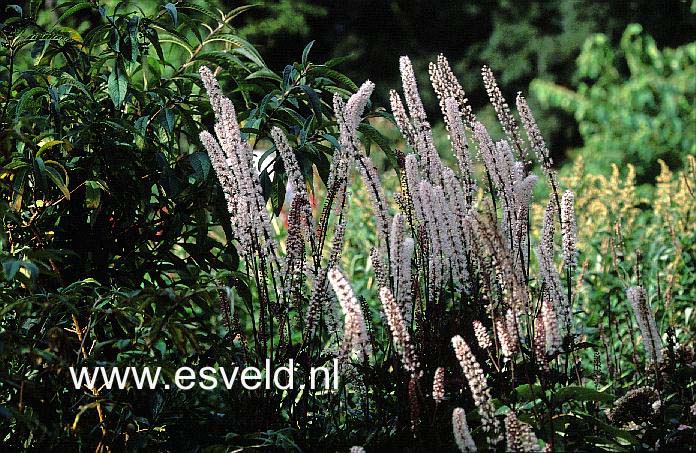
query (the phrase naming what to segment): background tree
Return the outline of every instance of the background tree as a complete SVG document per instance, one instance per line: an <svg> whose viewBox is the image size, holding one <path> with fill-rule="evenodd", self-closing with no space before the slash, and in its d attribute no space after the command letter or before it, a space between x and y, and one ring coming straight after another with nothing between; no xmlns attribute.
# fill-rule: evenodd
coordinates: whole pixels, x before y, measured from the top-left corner
<svg viewBox="0 0 696 453"><path fill-rule="evenodd" d="M628 163L634 164L640 182L652 181L661 169L657 160L662 159L672 167L678 167L682 164L683 156L696 153L696 112L692 106L696 95L696 43L692 42L673 49L659 49L654 39L637 24L631 24L624 32L618 49L613 48L605 34L596 34L587 39L577 60L575 91L545 80L537 80L532 83L531 90L544 105L562 109L573 114L578 123L583 145L578 151L593 172L608 173L610 164L618 164L623 167Z"/></svg>
<svg viewBox="0 0 696 453"><path fill-rule="evenodd" d="M253 33L254 40L272 68L279 70L285 63L286 55L300 53L304 41L316 39L315 54L324 59L350 56L350 60L359 63L346 66L346 73L354 80L370 79L376 83L376 101L386 106L388 89L398 84L397 60L402 55L409 55L420 78L427 78L427 64L439 53L446 54L476 110L487 108L486 93L479 84L481 67L485 64L490 66L504 87L506 98L513 99L518 91L526 91L532 79L543 79L568 88L577 82L573 66L587 37L598 32L605 34L608 45L618 46L627 24L640 23L659 47L674 47L691 42L696 34L696 17L692 12L693 2L681 0L658 2L643 0L628 2L608 2L593 0L508 1L468 2L389 0L351 0L332 2L286 0L267 7L283 10L289 2L295 6L295 19L279 14L285 23L306 24L307 28L279 28L268 35L261 30L272 30L265 24L268 19L247 14L244 32ZM532 107L538 112L539 122L557 161L562 161L567 149L581 145L583 139L571 115L563 109L541 110L532 97ZM437 102L432 91L424 90L423 99L430 114L437 112Z"/></svg>

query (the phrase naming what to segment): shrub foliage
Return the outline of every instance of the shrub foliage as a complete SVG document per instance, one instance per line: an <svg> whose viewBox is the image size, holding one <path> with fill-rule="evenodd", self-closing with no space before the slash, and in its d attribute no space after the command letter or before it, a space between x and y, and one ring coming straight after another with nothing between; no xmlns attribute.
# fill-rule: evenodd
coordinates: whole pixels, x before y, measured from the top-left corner
<svg viewBox="0 0 696 453"><path fill-rule="evenodd" d="M533 83L531 89L544 105L559 108L573 114L578 123L584 146L578 151L586 160L586 164L595 172L609 173L611 164L624 165L632 163L641 182L648 182L659 173L658 158L675 167L680 165L684 155L696 153L696 133L693 126L696 122L692 101L696 93L694 74L696 70L696 43L692 42L673 49L659 49L653 38L645 33L639 24L630 24L624 32L618 49L613 49L606 34L596 34L587 39L577 60L575 91L547 81L538 80Z"/></svg>

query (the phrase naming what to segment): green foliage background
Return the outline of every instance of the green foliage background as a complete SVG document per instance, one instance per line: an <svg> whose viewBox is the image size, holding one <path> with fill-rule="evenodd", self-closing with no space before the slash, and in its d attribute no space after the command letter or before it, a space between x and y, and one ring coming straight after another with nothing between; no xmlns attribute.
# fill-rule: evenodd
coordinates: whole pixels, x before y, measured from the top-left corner
<svg viewBox="0 0 696 453"><path fill-rule="evenodd" d="M559 108L573 114L578 123L583 145L578 151L594 172L607 172L609 163L625 166L628 162L636 165L641 182L656 177L658 170L657 159L663 159L672 167L680 166L684 155L696 153L696 112L693 107L696 96L696 41L671 49L659 49L652 37L644 33L640 24L630 24L622 36L619 47L615 52L605 34L596 34L587 39L578 58L575 78L579 81L575 92L560 85L541 80L534 80L531 90L543 105Z"/></svg>
<svg viewBox="0 0 696 453"><path fill-rule="evenodd" d="M333 69L334 63L310 63L310 44L279 72L271 71L255 48L232 27L250 5L224 12L205 2L174 4L108 2L98 7L88 2L62 2L55 10L38 3L7 8L8 16L2 27L2 199L0 206L2 221L2 360L8 364L0 373L3 396L1 435L9 448L96 445L99 433L94 403L66 387L67 365L76 359L85 365L112 364L140 366L160 364L171 372L179 365L234 360L235 346L220 314L220 302L237 296L251 303L252 295L244 276L238 273L239 257L225 237L231 237L224 199L198 138L201 129L210 128L212 116L207 99L201 98L197 68L204 63L220 68L218 76L237 107L249 141L270 155L274 151L267 139L273 125L291 132L299 160L307 172L311 166L325 179L336 128L330 106L332 93L348 94L357 88L349 78ZM116 446L128 439L130 446L176 445L183 448L222 442L282 444L283 432L258 435L284 417L269 404L251 404L258 412L228 400L236 396L200 394L171 398L160 393L134 395L132 390L110 393L103 409L116 422L109 443ZM284 199L285 179L281 174L271 182L269 173L283 170L279 160L260 170L265 194L277 213ZM66 332L77 327L93 332L98 343L84 344ZM165 426L180 434L162 436L146 434ZM229 295L214 290L224 280ZM63 410L76 404L85 409L77 412ZM251 436L246 440L234 440L238 432ZM198 436L186 434L199 424Z"/></svg>
<svg viewBox="0 0 696 453"><path fill-rule="evenodd" d="M530 82L536 79L570 89L585 81L588 59L598 58L585 52L585 61L576 61L591 35L601 33L606 46L618 48L628 24L641 24L644 35L640 40L654 42L657 49L678 47L693 42L696 35L696 5L690 0L611 2L588 0L513 1L503 0L479 2L387 0L349 0L340 2L294 1L295 19L279 13L274 21L287 21L288 26L268 36L258 32L254 41L272 66L278 68L284 65L288 52L299 52L305 40L316 39L316 54L326 58L350 56L350 64L345 65L346 74L357 81L370 79L376 83L377 99L381 105L388 105L387 90L399 85L398 56L409 55L421 80L427 80L427 64L441 52L449 59L475 109L487 108L487 97L480 82L480 69L485 63L493 69L508 100L513 100L518 91L527 92ZM556 161L563 161L566 150L581 146L588 136L580 133L571 113L553 103L540 105L534 96L529 97ZM437 102L432 91L425 89L422 94L430 115L437 113ZM247 16L247 29L267 29L263 19ZM693 73L693 63L688 56L681 56L679 65L684 68L684 78ZM629 71L624 62L616 62L615 77L626 81ZM268 7L284 11L289 0ZM652 159L651 175L658 173L656 161ZM678 116L684 114L670 111L664 115ZM294 24L307 24L293 32ZM313 6L311 14L307 12L307 5Z"/></svg>

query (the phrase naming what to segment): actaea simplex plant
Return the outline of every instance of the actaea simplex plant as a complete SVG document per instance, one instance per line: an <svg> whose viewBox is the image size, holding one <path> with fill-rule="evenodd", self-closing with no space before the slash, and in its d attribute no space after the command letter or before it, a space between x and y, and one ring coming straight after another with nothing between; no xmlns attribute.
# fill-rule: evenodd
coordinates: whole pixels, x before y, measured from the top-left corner
<svg viewBox="0 0 696 453"><path fill-rule="evenodd" d="M285 251L273 233L252 150L239 126L234 107L206 66L200 70L216 119L214 135L204 130L200 135L224 192L236 243L247 279L253 283L254 296L246 299L246 314L236 309L229 323L248 362L282 364L292 358L299 367L321 366L338 357L342 381L339 391L316 394L300 389L289 392L269 392L267 413L284 410L293 425L301 431L372 426L392 427L427 445L457 445L462 452L480 449L527 451L562 448L566 441L559 435L553 418L562 412L562 399L556 397L557 388L587 384L580 356L589 343L581 342L573 292L577 261L574 193L561 189L545 142L525 98L519 93L515 104L521 127L497 85L491 69L483 67L483 81L503 132L503 139L495 141L475 115L447 61L442 55L428 68L450 141L455 168L448 167L439 156L409 58L400 58L404 97L392 89L390 96L392 114L407 147L397 154L400 191L388 200L373 161L361 150L358 127L374 86L369 80L346 101L337 93L332 100L340 136L326 184L325 199L316 217L310 204L307 183L284 131L275 126L271 135L291 188ZM369 197L378 240L370 254L379 288L381 322L373 321L369 302L356 296L341 266L351 179L357 173ZM662 341L643 288L639 286L627 290L645 344L646 360L656 371L662 359ZM550 194L537 242L533 238L529 210L538 177L532 173L534 160L540 165ZM524 408L518 403L520 385L540 404ZM651 378L659 401L662 381L657 370ZM433 427L446 420L448 437Z"/></svg>

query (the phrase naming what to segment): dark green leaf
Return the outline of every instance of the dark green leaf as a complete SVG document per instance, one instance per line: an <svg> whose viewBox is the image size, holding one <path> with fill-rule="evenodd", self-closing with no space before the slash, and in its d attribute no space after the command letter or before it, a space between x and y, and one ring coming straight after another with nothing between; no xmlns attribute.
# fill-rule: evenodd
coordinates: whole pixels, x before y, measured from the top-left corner
<svg viewBox="0 0 696 453"><path fill-rule="evenodd" d="M139 52L138 31L139 29L140 17L136 15L137 16L133 16L129 19L128 26L129 36L128 41L131 52L130 53L130 61L134 62L138 60Z"/></svg>
<svg viewBox="0 0 696 453"><path fill-rule="evenodd" d="M283 71L283 75L282 80L283 80L282 85L283 90L287 90L290 84L292 74L294 69L292 65L286 65Z"/></svg>
<svg viewBox="0 0 696 453"><path fill-rule="evenodd" d="M37 40L32 47L32 49L30 53L31 57L35 59L44 53L47 47L49 42L45 40ZM40 61L40 58L39 60L36 61Z"/></svg>
<svg viewBox="0 0 696 453"><path fill-rule="evenodd" d="M150 41L154 48L161 63L164 64L164 57L163 52L160 41L159 42L159 37L156 31L152 27L147 27L144 31L145 37Z"/></svg>
<svg viewBox="0 0 696 453"><path fill-rule="evenodd" d="M189 161L194 171L197 181L203 181L208 178L210 172L211 166L210 162L206 153L202 152L197 152L189 155Z"/></svg>
<svg viewBox="0 0 696 453"><path fill-rule="evenodd" d="M360 123L357 129L366 136L365 137L377 144L385 154L391 166L396 169L399 168L396 156L389 142L389 140L372 126L366 123Z"/></svg>
<svg viewBox="0 0 696 453"><path fill-rule="evenodd" d="M45 93L47 89L40 87L34 87L23 92L17 105L15 113L15 122L19 121L20 116L23 114L26 106L33 98L36 95L40 93Z"/></svg>
<svg viewBox="0 0 696 453"><path fill-rule="evenodd" d="M174 114L171 109L164 108L159 116L160 123L170 134L173 130L174 124Z"/></svg>
<svg viewBox="0 0 696 453"><path fill-rule="evenodd" d="M355 58L354 55L347 55L345 56L341 56L333 58L327 61L324 65L325 66L331 68L340 64L346 61L347 61L351 60Z"/></svg>
<svg viewBox="0 0 696 453"><path fill-rule="evenodd" d="M45 170L49 177L60 191L61 191L66 200L70 200L70 192L63 179L63 176L54 168L50 166L46 166Z"/></svg>
<svg viewBox="0 0 696 453"><path fill-rule="evenodd" d="M554 400L557 404L561 404L566 401L586 401L613 402L616 398L614 395L585 387L573 386L568 386L557 391L554 396Z"/></svg>
<svg viewBox="0 0 696 453"><path fill-rule="evenodd" d="M88 2L82 2L72 6L62 13L56 23L61 23L65 19L84 9L91 8L94 6Z"/></svg>
<svg viewBox="0 0 696 453"><path fill-rule="evenodd" d="M305 47L302 53L302 57L301 62L304 67L307 64L308 60L308 56L311 49L315 42L314 40L308 43Z"/></svg>
<svg viewBox="0 0 696 453"><path fill-rule="evenodd" d="M38 188L42 190L46 190L47 186L47 182L46 167L44 162L42 158L36 157L34 160L34 167L37 184Z"/></svg>
<svg viewBox="0 0 696 453"><path fill-rule="evenodd" d="M115 52L119 53L120 51L120 36L117 28L113 28L111 31L109 45L111 49Z"/></svg>
<svg viewBox="0 0 696 453"><path fill-rule="evenodd" d="M21 7L19 5L13 4L9 4L11 5L6 6L5 10L12 10L14 11L21 16L23 15L23 11Z"/></svg>
<svg viewBox="0 0 696 453"><path fill-rule="evenodd" d="M541 385L535 384L531 386L528 384L523 384L514 389L513 394L517 402L528 402L533 401L542 397L543 391Z"/></svg>
<svg viewBox="0 0 696 453"><path fill-rule="evenodd" d="M163 6L167 10L171 17L175 27L178 25L178 20L177 9L175 5L171 3L168 3Z"/></svg>
<svg viewBox="0 0 696 453"><path fill-rule="evenodd" d="M253 72L247 76L246 75L246 80L250 80L258 78L265 78L277 81L282 83L282 78L269 69L265 68Z"/></svg>
<svg viewBox="0 0 696 453"><path fill-rule="evenodd" d="M98 208L101 200L101 193L104 187L99 181L92 180L88 180L85 183L86 192L85 190L85 207L92 209Z"/></svg>
<svg viewBox="0 0 696 453"><path fill-rule="evenodd" d="M303 84L298 86L303 92L307 94L310 104L318 123L321 124L322 118L321 100L315 91L310 87Z"/></svg>
<svg viewBox="0 0 696 453"><path fill-rule="evenodd" d="M6 280L13 280L21 268L26 269L29 273L30 276L33 280L39 274L39 270L33 262L24 260L19 260L11 258L2 263L2 268L5 275Z"/></svg>
<svg viewBox="0 0 696 453"><path fill-rule="evenodd" d="M9 259L3 262L3 271L5 275L5 279L9 281L12 280L22 265L21 261L14 259Z"/></svg>
<svg viewBox="0 0 696 453"><path fill-rule="evenodd" d="M593 416L586 414L578 414L582 419L588 422L593 426L596 426L605 432L612 435L615 438L619 438L623 439L632 445L638 445L640 442L634 435L627 431L622 429L617 428Z"/></svg>
<svg viewBox="0 0 696 453"><path fill-rule="evenodd" d="M319 75L331 79L342 87L352 92L356 92L358 88L354 82L349 78L345 75L339 72L324 66L313 66L309 72L315 76Z"/></svg>
<svg viewBox="0 0 696 453"><path fill-rule="evenodd" d="M220 16L213 14L212 12L205 8L200 7L194 4L183 4L178 6L178 10L182 10L186 9L190 10L195 11L205 16L210 19L216 23L220 21ZM229 24L226 24L227 27L230 27Z"/></svg>
<svg viewBox="0 0 696 453"><path fill-rule="evenodd" d="M112 101L117 109L119 109L125 100L128 84L124 66L120 59L115 59L112 71L108 79L108 90Z"/></svg>
<svg viewBox="0 0 696 453"><path fill-rule="evenodd" d="M14 211L18 211L21 209L25 187L26 179L30 169L26 167L22 168L15 173L13 188L13 193L12 208Z"/></svg>

